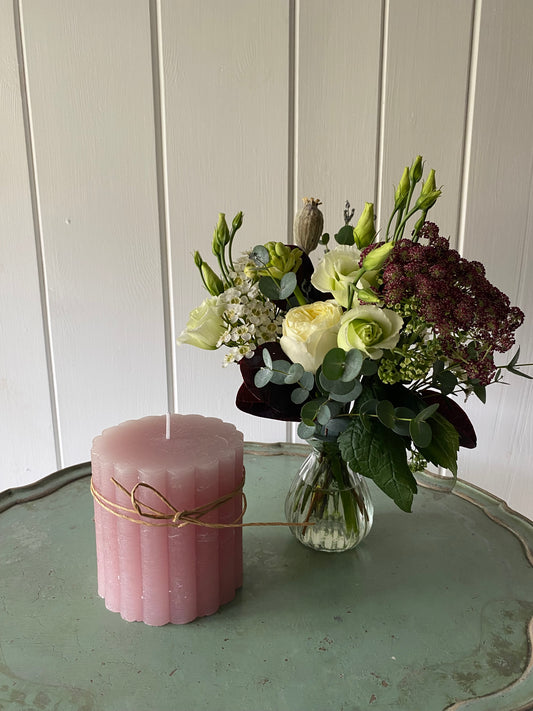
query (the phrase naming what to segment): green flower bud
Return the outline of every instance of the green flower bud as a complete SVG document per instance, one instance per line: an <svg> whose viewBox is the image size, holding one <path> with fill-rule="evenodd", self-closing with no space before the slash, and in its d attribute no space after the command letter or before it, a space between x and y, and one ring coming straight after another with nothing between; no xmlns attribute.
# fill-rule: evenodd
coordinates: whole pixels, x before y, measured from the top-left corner
<svg viewBox="0 0 533 711"><path fill-rule="evenodd" d="M395 245L393 242L387 242L370 251L364 258L362 262L362 267L366 270L376 270L382 267Z"/></svg>
<svg viewBox="0 0 533 711"><path fill-rule="evenodd" d="M423 192L419 197L415 204L415 208L417 208L427 212L435 203L441 194L441 190L433 190L425 194Z"/></svg>
<svg viewBox="0 0 533 711"><path fill-rule="evenodd" d="M431 169L430 173L423 186L421 193L421 195L425 195L429 193L436 191L435 173L435 169Z"/></svg>
<svg viewBox="0 0 533 711"><path fill-rule="evenodd" d="M370 245L374 240L376 233L374 222L374 208L373 203L366 202L365 207L361 215L357 224L353 230L354 242L360 250Z"/></svg>
<svg viewBox="0 0 533 711"><path fill-rule="evenodd" d="M218 255L222 253L222 246L220 243L219 238L218 231L217 227L215 227L213 235L212 246L212 251L214 255L218 257Z"/></svg>
<svg viewBox="0 0 533 711"><path fill-rule="evenodd" d="M201 268L203 261L199 252L197 251L195 251L193 256L195 264L199 269Z"/></svg>
<svg viewBox="0 0 533 711"><path fill-rule="evenodd" d="M410 172L410 177L414 184L418 183L422 177L423 171L423 165L422 156L419 155L413 162Z"/></svg>
<svg viewBox="0 0 533 711"><path fill-rule="evenodd" d="M376 303L380 302L380 298L370 289L361 288L356 290L357 297L359 301L369 303Z"/></svg>
<svg viewBox="0 0 533 711"><path fill-rule="evenodd" d="M241 227L243 220L243 215L242 211L239 211L235 216L233 219L232 224L232 228L233 232L235 232Z"/></svg>
<svg viewBox="0 0 533 711"><path fill-rule="evenodd" d="M206 287L210 294L217 296L224 292L224 284L220 278L211 268L206 262L202 262L200 269Z"/></svg>
<svg viewBox="0 0 533 711"><path fill-rule="evenodd" d="M410 182L410 176L409 167L405 167L402 177L398 186L396 190L395 197L395 209L399 209L404 205L407 198L409 192Z"/></svg>
<svg viewBox="0 0 533 711"><path fill-rule="evenodd" d="M228 244L230 238L230 234L228 226L225 217L225 213L219 213L218 223L217 224L216 231L218 238L219 244L223 247Z"/></svg>

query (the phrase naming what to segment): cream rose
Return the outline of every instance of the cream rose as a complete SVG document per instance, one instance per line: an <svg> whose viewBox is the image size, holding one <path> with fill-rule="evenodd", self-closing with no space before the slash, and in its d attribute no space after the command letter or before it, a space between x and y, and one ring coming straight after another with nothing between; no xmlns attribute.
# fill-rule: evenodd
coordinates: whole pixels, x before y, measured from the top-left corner
<svg viewBox="0 0 533 711"><path fill-rule="evenodd" d="M207 350L213 350L217 348L217 342L226 329L226 326L221 316L225 308L224 304L219 304L217 297L208 297L202 303L190 313L189 320L186 327L177 340L177 344L189 344Z"/></svg>
<svg viewBox="0 0 533 711"><path fill-rule="evenodd" d="M345 308L349 306L350 285L354 285L354 280L360 269L359 265L360 253L356 246L341 245L325 254L323 259L317 266L311 278L312 285L321 292L332 294L338 304Z"/></svg>
<svg viewBox="0 0 533 711"><path fill-rule="evenodd" d="M383 350L393 349L399 340L400 330L403 324L403 319L394 311L373 305L359 305L344 313L341 319L337 340L338 346L346 351L354 348L359 350L375 361L383 355Z"/></svg>
<svg viewBox="0 0 533 711"><path fill-rule="evenodd" d="M282 335L280 343L282 349L292 362L301 364L306 371L315 373L328 351L337 346L337 336L342 310L333 300L324 302L316 302L290 309L285 316L282 326Z"/></svg>

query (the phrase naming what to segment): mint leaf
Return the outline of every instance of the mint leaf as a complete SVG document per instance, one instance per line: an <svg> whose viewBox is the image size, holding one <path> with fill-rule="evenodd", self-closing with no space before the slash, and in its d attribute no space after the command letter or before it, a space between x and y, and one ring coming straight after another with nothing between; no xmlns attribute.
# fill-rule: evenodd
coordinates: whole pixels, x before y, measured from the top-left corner
<svg viewBox="0 0 533 711"><path fill-rule="evenodd" d="M431 443L427 446L417 448L424 458L436 465L446 467L457 477L457 454L459 447L459 434L453 425L444 417L437 412L429 420L432 432L432 436Z"/></svg>
<svg viewBox="0 0 533 711"><path fill-rule="evenodd" d="M401 437L393 433L378 422L373 421L368 423L368 428L364 426L359 418L351 422L351 426L337 438L343 459L348 462L351 468L364 476L373 480L382 491L395 501L399 508L407 512L411 511L413 496L417 489L416 481L408 466L405 446Z"/></svg>

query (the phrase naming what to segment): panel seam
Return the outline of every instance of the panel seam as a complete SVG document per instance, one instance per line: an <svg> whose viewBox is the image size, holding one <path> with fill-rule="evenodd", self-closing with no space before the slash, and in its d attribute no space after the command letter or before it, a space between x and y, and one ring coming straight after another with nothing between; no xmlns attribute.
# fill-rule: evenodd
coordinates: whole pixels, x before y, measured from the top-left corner
<svg viewBox="0 0 533 711"><path fill-rule="evenodd" d="M53 342L51 328L50 313L43 238L42 215L39 194L36 158L30 95L27 80L26 56L23 27L23 16L21 4L21 0L14 0L13 4L16 45L22 113L25 141L30 195L40 299L42 326L46 364L56 466L59 470L64 467L62 443L61 439L57 384L53 354Z"/></svg>

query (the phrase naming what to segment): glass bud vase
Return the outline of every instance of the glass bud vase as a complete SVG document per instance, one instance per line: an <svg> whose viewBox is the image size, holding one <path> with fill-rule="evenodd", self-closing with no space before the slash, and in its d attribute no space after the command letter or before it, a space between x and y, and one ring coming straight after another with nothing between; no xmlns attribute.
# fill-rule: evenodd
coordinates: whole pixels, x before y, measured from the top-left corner
<svg viewBox="0 0 533 711"><path fill-rule="evenodd" d="M315 550L327 552L340 552L350 550L363 540L370 531L373 520L373 506L365 478L353 471L342 458L337 443L311 440L313 449L300 468L291 485L285 501L285 513L287 522L300 525L290 526L290 530L301 543Z"/></svg>

